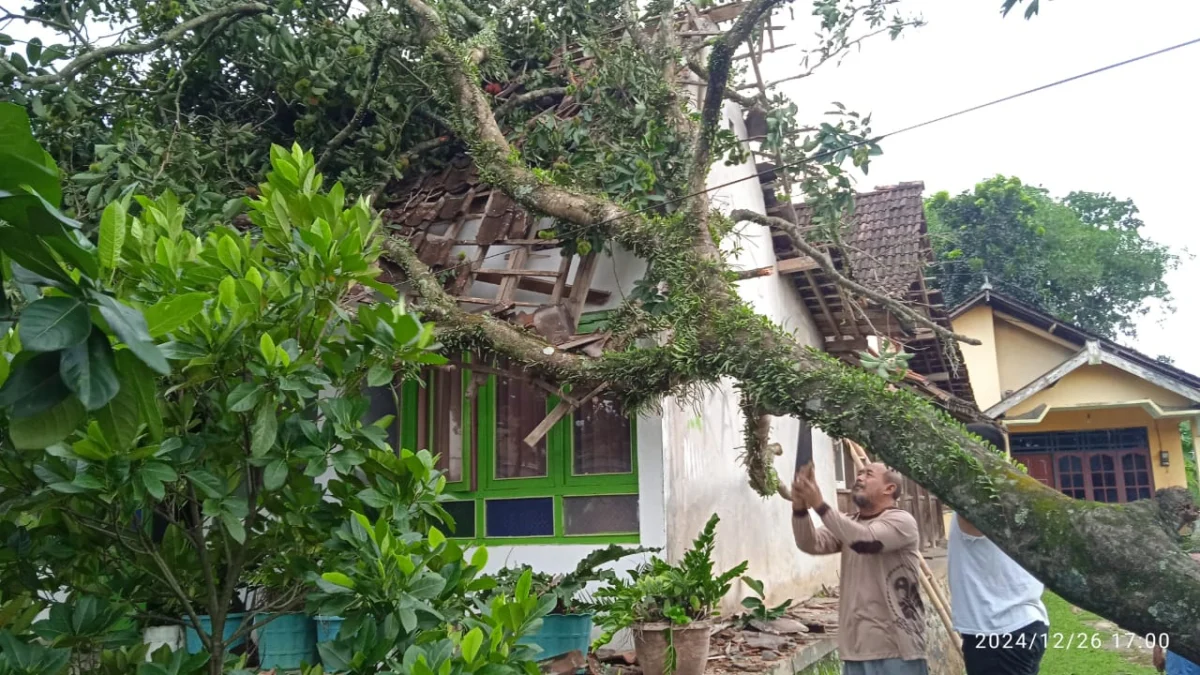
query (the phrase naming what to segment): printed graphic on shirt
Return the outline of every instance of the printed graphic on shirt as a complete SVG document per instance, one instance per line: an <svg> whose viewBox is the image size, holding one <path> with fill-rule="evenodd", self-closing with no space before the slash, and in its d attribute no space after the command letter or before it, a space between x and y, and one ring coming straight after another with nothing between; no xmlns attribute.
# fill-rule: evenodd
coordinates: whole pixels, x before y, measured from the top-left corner
<svg viewBox="0 0 1200 675"><path fill-rule="evenodd" d="M901 564L893 568L887 575L887 602L900 628L913 638L915 642L923 647L924 641L925 610L921 596L918 580L905 565Z"/></svg>

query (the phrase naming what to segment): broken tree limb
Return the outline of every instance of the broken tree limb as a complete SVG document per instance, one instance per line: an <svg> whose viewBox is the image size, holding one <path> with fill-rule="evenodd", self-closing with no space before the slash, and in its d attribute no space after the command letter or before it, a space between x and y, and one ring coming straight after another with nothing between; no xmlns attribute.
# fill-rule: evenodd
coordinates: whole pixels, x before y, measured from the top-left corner
<svg viewBox="0 0 1200 675"><path fill-rule="evenodd" d="M794 223L784 219L760 214L743 209L734 211L730 216L736 221L749 221L768 227L775 227L786 233L794 246L815 261L819 267L841 287L867 298L887 308L901 319L926 327L942 338L961 342L972 345L982 345L980 340L948 330L903 304L897 300L848 278L835 268L833 263L825 253L807 241Z"/></svg>
<svg viewBox="0 0 1200 675"><path fill-rule="evenodd" d="M890 390L882 379L807 347L742 301L726 276L726 262L698 232L707 228L707 201L698 196L681 217L672 219L636 215L605 197L538 182L522 161L514 161L477 83L468 74L467 54L445 30L438 12L420 0L406 0L421 23L420 38L441 74L437 91L454 111L472 156L490 183L525 206L598 234L610 235L639 257L649 258L667 283L675 306L669 340L592 358L565 354L532 335L459 312L435 280L417 276L422 305L440 314L438 330L448 347L467 345L508 356L547 380L586 388L605 381L625 406L651 405L662 397L690 393L695 386L731 379L755 411L778 416L797 416L833 436L854 440L955 508L1018 562L1071 603L1097 613L1136 633L1171 633L1173 652L1200 661L1200 567L1179 546L1180 533L1200 516L1185 490L1160 490L1154 499L1121 506L1075 501L1033 479L973 439L964 428L911 392ZM389 242L388 255L415 258L406 247ZM729 72L713 75L710 87L724 92ZM706 174L709 166L688 167L693 174Z"/></svg>

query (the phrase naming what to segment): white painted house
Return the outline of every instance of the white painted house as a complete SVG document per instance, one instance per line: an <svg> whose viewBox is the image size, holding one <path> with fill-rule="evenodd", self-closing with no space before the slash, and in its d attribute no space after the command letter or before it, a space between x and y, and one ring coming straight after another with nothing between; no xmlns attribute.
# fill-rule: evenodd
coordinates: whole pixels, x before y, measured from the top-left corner
<svg viewBox="0 0 1200 675"><path fill-rule="evenodd" d="M764 581L770 602L806 597L837 582L838 557L813 558L797 550L792 540L789 505L778 498L763 499L752 490L740 461L744 427L738 397L728 382L708 390L697 407L664 400L661 414L629 419L601 396L590 400L539 435L558 403L551 387L508 374L503 363L483 363L464 354L457 369L429 372L425 386L404 382L398 411L390 394L378 396L376 413L397 412L393 441L407 448L428 448L439 455L457 501L449 505L460 538L488 544L492 568L525 564L550 573L567 572L591 550L614 543L663 548L667 560L677 561L714 511L719 514L718 565L724 569L748 559L750 576ZM593 351L604 348L603 312L619 306L645 274L645 263L622 250L564 257L557 242L537 237L550 224L535 221L505 196L482 183L468 157L438 173L413 179L391 192L384 222L412 242L423 262L444 276L447 289L470 311L489 312L530 327L564 350ZM731 263L735 269L771 268L773 273L738 282L739 292L756 310L794 332L801 341L853 360L877 326L888 326L891 338L915 351L913 385L945 405L971 399L964 368L951 368L943 345L926 332L907 333L877 309L868 308L861 320L846 308L843 297L810 259L798 256L784 236L756 224L741 223ZM871 283L902 299L936 303L923 272L930 259L919 184L907 184L862 195L849 239L860 253L838 264L854 264L871 276ZM732 167L718 161L709 178L710 187L746 179L713 191L712 203L726 213L738 208L783 216L763 167L749 161ZM847 483L853 481L849 457L819 430L810 437L820 483L831 501L848 502ZM775 465L785 480L791 476L802 425L795 418L776 418L770 439L783 447ZM932 545L941 535L941 507L931 496L911 492L906 506L925 524L923 543ZM727 101L724 120L743 140L748 135L740 106ZM748 590L737 586L726 601L732 610ZM555 112L562 118L573 114L571 99L565 97ZM795 208L801 222L806 214L801 204Z"/></svg>

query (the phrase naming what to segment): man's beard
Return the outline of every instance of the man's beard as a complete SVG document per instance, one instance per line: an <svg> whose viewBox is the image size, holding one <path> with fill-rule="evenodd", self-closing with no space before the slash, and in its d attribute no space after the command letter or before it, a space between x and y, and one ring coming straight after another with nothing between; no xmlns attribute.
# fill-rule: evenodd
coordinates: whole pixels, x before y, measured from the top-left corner
<svg viewBox="0 0 1200 675"><path fill-rule="evenodd" d="M871 500L866 495L860 492L852 493L852 500L857 507L861 508L871 505Z"/></svg>

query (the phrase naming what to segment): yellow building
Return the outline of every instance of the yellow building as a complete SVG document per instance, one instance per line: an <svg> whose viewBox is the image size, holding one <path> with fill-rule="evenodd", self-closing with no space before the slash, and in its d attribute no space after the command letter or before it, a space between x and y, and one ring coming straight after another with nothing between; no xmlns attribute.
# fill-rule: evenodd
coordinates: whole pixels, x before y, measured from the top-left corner
<svg viewBox="0 0 1200 675"><path fill-rule="evenodd" d="M1033 307L988 289L958 306L950 314L954 331L979 339L983 344L960 346L977 404L988 416L1004 423L1009 432L1010 451L1036 479L1073 497L1108 502L1125 502L1149 497L1159 488L1188 485L1181 438L1181 424L1195 425L1200 418L1200 378L1057 319Z"/></svg>

